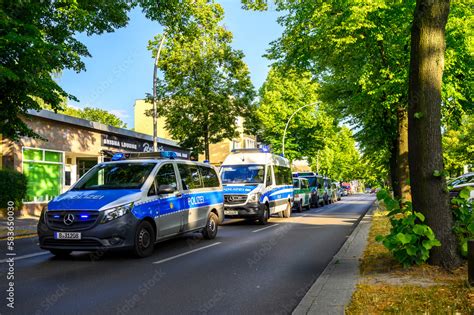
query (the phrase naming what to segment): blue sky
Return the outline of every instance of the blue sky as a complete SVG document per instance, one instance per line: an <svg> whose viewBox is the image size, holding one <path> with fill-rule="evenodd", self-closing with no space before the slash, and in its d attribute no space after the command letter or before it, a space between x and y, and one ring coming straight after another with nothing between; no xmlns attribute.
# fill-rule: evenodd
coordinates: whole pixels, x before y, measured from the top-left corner
<svg viewBox="0 0 474 315"><path fill-rule="evenodd" d="M105 109L115 114L128 124L129 129L133 127L133 106L135 99L145 98L146 93L151 93L152 87L153 61L151 54L146 48L149 40L162 31L160 24L146 19L140 9L136 9L129 13L130 20L128 26L112 33L89 37L80 34L79 39L87 46L93 58L85 58L86 70L78 74L73 71L66 70L58 80L63 89L79 98L80 103L70 102L72 106L81 107L91 106ZM282 27L275 21L280 13L274 11L254 12L242 10L240 0L223 0L218 2L223 6L225 13L224 24L234 35L233 48L242 50L246 56L245 61L249 67L254 86L258 89L264 81L268 72L270 61L262 56L266 51L271 41L276 39L281 35Z"/></svg>

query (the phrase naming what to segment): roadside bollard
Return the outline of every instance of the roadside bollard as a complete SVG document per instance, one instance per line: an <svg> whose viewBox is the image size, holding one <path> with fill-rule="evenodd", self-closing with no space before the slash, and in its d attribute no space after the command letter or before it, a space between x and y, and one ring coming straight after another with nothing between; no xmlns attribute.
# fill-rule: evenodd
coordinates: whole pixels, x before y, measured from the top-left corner
<svg viewBox="0 0 474 315"><path fill-rule="evenodd" d="M470 286L474 286L474 240L468 240L468 281Z"/></svg>

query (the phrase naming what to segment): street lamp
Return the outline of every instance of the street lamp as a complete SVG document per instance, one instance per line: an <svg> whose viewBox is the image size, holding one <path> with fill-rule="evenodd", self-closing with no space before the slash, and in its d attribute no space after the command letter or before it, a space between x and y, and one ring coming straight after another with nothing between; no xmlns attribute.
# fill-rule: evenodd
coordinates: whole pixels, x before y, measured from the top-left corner
<svg viewBox="0 0 474 315"><path fill-rule="evenodd" d="M156 96L156 83L158 67L158 63L162 46L164 42L166 36L166 32L164 32L157 53L155 60L154 66L153 79L153 152L157 152L158 150L157 137L157 115Z"/></svg>
<svg viewBox="0 0 474 315"><path fill-rule="evenodd" d="M311 106L316 106L316 110L320 102L318 101L316 102L304 105L297 109L289 118L286 124L283 135L282 144L282 153L283 157L285 153L285 141L287 129L291 120L292 119L294 115L304 108Z"/></svg>

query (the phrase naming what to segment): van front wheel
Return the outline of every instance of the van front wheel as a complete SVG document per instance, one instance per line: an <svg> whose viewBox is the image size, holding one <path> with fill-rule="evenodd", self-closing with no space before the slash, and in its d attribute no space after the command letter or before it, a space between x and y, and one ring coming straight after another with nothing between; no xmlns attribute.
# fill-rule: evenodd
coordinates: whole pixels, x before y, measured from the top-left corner
<svg viewBox="0 0 474 315"><path fill-rule="evenodd" d="M210 240L215 238L217 234L218 228L218 224L219 220L216 214L212 212L211 212L208 217L206 225L202 230L202 234L204 238Z"/></svg>
<svg viewBox="0 0 474 315"><path fill-rule="evenodd" d="M266 225L268 221L269 217L269 209L267 205L266 204L264 208L261 212L258 219L259 224L264 225Z"/></svg>
<svg viewBox="0 0 474 315"><path fill-rule="evenodd" d="M154 230L151 224L146 221L141 221L138 225L136 229L135 238L135 242L133 250L133 254L137 257L141 258L149 256L153 253L155 240L155 235Z"/></svg>

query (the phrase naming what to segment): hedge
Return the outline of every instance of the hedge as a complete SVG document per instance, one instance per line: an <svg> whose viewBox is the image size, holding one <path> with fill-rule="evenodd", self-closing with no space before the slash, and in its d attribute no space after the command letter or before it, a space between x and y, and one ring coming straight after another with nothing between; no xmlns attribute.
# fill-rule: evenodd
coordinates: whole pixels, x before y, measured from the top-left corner
<svg viewBox="0 0 474 315"><path fill-rule="evenodd" d="M0 210L4 216L6 212L8 202L12 200L15 204L15 210L18 210L22 205L22 200L25 199L27 190L27 180L25 175L19 172L9 169L0 170Z"/></svg>

